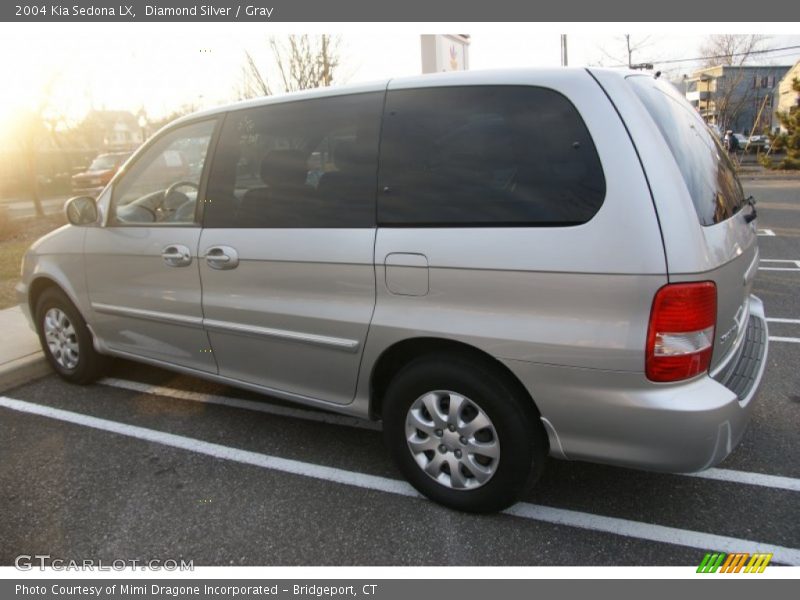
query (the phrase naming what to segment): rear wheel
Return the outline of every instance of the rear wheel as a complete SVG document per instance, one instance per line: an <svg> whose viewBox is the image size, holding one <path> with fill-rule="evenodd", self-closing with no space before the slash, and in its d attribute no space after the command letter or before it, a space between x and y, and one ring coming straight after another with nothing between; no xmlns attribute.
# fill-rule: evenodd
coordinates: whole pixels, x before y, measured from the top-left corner
<svg viewBox="0 0 800 600"><path fill-rule="evenodd" d="M78 310L60 289L51 288L44 291L38 301L35 313L37 329L43 351L52 368L62 377L70 382L84 384L92 382L100 376L105 365L105 358L94 350L91 334Z"/></svg>
<svg viewBox="0 0 800 600"><path fill-rule="evenodd" d="M422 357L405 366L392 380L384 398L384 438L397 465L414 487L433 500L456 509L475 512L490 512L504 509L518 500L539 479L546 454L546 437L531 401L501 370L472 359L457 357Z"/></svg>

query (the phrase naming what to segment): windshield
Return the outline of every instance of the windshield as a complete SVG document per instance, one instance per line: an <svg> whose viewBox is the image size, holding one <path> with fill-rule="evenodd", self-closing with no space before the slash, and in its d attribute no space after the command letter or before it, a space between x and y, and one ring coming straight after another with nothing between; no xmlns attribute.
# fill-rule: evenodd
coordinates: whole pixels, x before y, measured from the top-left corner
<svg viewBox="0 0 800 600"><path fill-rule="evenodd" d="M712 225L728 219L744 205L744 194L735 173L735 169L727 154L716 137L689 103L671 85L648 76L632 76L627 79L639 98L655 122L670 149L690 193L700 222L704 226Z"/></svg>
<svg viewBox="0 0 800 600"><path fill-rule="evenodd" d="M120 157L115 155L100 155L93 160L88 170L91 171L102 171L114 169L120 161Z"/></svg>

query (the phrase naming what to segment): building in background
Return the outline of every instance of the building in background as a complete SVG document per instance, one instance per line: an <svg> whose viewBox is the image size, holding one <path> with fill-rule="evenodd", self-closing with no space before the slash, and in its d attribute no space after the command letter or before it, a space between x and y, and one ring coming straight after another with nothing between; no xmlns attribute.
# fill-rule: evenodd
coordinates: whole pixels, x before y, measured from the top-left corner
<svg viewBox="0 0 800 600"><path fill-rule="evenodd" d="M87 146L98 151L127 151L135 149L144 141L145 133L139 118L131 112L127 111L107 110L91 110L77 128L81 133Z"/></svg>
<svg viewBox="0 0 800 600"><path fill-rule="evenodd" d="M776 89L774 103L775 113L780 112L788 112L791 107L800 106L800 92L793 90L792 83L795 78L800 79L800 61L798 61L785 75L780 81ZM774 119L776 126L778 125L777 119Z"/></svg>
<svg viewBox="0 0 800 600"><path fill-rule="evenodd" d="M698 70L686 79L686 97L698 111L705 121L723 131L728 130L749 135L752 130L757 133L772 130L776 122L773 107L778 84L790 69L790 66L733 66L722 65Z"/></svg>
<svg viewBox="0 0 800 600"><path fill-rule="evenodd" d="M434 35L421 35L422 73L433 73L468 70L469 66L469 52L470 36L466 34L438 34Z"/></svg>

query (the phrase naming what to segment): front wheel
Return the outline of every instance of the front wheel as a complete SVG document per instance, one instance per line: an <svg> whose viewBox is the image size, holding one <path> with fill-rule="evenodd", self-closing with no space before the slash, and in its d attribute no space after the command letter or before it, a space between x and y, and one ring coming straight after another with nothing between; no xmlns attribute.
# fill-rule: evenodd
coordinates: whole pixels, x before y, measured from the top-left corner
<svg viewBox="0 0 800 600"><path fill-rule="evenodd" d="M53 369L63 378L74 383L86 384L96 380L101 374L105 362L104 357L95 351L91 334L84 320L77 309L61 290L50 288L43 292L37 303L35 314L37 330L45 356Z"/></svg>
<svg viewBox="0 0 800 600"><path fill-rule="evenodd" d="M385 441L398 467L417 490L437 502L457 509L474 512L490 512L504 509L518 500L533 484L541 473L546 453L546 436L531 401L500 369L467 358L453 357L423 357L404 367L391 382L385 396L383 416Z"/></svg>

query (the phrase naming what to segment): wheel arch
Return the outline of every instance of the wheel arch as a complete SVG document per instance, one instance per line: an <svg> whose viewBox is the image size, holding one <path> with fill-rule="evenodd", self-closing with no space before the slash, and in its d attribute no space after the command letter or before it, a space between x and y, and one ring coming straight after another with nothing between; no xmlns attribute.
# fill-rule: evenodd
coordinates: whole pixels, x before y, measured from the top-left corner
<svg viewBox="0 0 800 600"><path fill-rule="evenodd" d="M71 287L50 274L43 273L32 278L28 286L27 299L31 317L35 324L36 318L36 311L39 300L44 292L49 289L54 289L63 293L72 304L87 324L95 346L97 349L97 337L88 321L87 316L75 292Z"/></svg>
<svg viewBox="0 0 800 600"><path fill-rule="evenodd" d="M370 418L381 419L383 397L393 376L411 361L426 355L456 355L484 363L506 379L523 397L528 399L538 419L541 415L534 399L519 379L507 366L485 351L466 343L446 338L428 337L416 337L397 341L383 351L373 366L370 375Z"/></svg>
<svg viewBox="0 0 800 600"><path fill-rule="evenodd" d="M31 313L35 318L37 305L41 296L47 289L54 288L64 293L77 308L75 300L68 290L53 278L46 275L40 275L32 280L29 285L28 294L28 303Z"/></svg>

